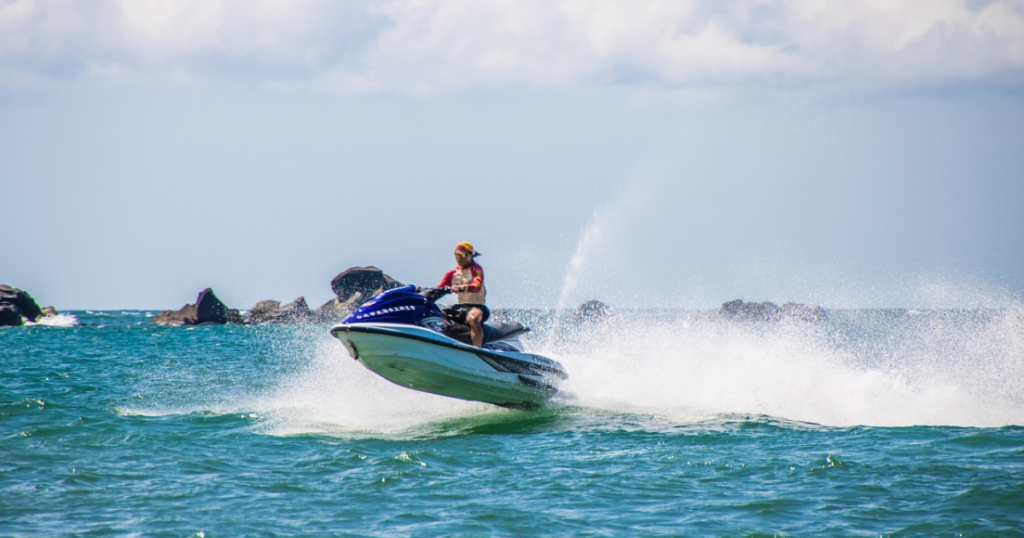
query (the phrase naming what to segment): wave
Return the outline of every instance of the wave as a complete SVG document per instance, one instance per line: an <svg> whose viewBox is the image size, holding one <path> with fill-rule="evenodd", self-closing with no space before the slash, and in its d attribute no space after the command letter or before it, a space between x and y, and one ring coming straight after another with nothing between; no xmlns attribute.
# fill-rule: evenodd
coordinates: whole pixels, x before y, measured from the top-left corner
<svg viewBox="0 0 1024 538"><path fill-rule="evenodd" d="M80 324L76 316L69 314L55 314L57 315L44 316L37 318L36 322L27 322L26 325L46 326L57 327L74 327Z"/></svg>
<svg viewBox="0 0 1024 538"><path fill-rule="evenodd" d="M412 391L378 377L347 355L345 348L319 325L278 331L270 347L276 363L291 365L213 402L162 409L122 409L125 414L210 413L243 416L260 432L275 436L318 435L353 437L415 438L543 428L633 428L657 431L683 426L711 427L724 421L769 420L801 427L904 426L999 427L1024 423L1024 308L986 311L831 311L828 323L788 323L766 324L727 322L693 313L661 314L625 313L601 323L536 330L527 342L528 347L562 361L571 376L553 406L537 412L514 411Z"/></svg>

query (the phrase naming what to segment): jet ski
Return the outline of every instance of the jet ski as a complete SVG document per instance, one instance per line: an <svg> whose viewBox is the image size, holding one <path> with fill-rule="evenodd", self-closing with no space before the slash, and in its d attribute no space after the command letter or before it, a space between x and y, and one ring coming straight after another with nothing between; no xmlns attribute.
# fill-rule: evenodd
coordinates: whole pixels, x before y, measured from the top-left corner
<svg viewBox="0 0 1024 538"><path fill-rule="evenodd" d="M471 344L469 327L450 321L435 301L449 293L448 289L424 288L409 285L383 292L359 307L341 323L331 328L330 332L346 346L350 355L368 369L395 384L423 392L465 400L484 402L508 408L534 409L543 405L557 393L559 383L569 377L562 366L555 360L525 351L519 337L530 330L517 322L484 322L484 347L476 347Z"/></svg>

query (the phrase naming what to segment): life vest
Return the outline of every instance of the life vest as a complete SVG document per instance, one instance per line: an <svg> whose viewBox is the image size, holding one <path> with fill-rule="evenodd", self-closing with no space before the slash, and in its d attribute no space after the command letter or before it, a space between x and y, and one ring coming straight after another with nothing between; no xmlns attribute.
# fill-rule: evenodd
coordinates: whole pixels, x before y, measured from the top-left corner
<svg viewBox="0 0 1024 538"><path fill-rule="evenodd" d="M474 263L465 268L456 267L452 272L451 283L451 287L460 286L470 286L471 290L475 279L479 278L479 289L476 291L468 291L461 293L456 293L457 302L461 304L485 304L486 293L486 289L483 283L483 269L477 264Z"/></svg>

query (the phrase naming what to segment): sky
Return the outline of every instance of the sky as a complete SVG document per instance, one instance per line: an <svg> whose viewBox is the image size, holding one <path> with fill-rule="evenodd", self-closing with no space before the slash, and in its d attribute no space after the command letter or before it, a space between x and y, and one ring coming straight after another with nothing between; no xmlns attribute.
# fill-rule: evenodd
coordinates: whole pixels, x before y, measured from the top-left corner
<svg viewBox="0 0 1024 538"><path fill-rule="evenodd" d="M1024 0L813 1L410 0L366 1L308 0L0 0L0 206L5 226L0 254L0 281L29 291L41 304L74 309L176 309L210 286L229 307L246 309L264 298L287 302L303 295L314 309L331 298L330 279L348 267L375 265L402 282L433 286L453 263L453 245L468 239L482 254L491 307L569 307L594 298L620 308L713 308L732 299L819 304L829 308L1018 306L1024 302Z"/></svg>

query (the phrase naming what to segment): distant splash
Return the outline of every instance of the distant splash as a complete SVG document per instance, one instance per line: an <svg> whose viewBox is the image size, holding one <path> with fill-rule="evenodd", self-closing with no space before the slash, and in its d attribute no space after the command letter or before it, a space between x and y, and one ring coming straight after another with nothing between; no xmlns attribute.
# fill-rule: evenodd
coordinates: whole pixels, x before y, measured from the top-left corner
<svg viewBox="0 0 1024 538"><path fill-rule="evenodd" d="M605 233L610 217L600 212L595 212L581 234L575 251L570 261L565 275L556 310L561 311L567 307L571 296L576 290L587 263Z"/></svg>
<svg viewBox="0 0 1024 538"><path fill-rule="evenodd" d="M610 204L594 212L590 219L582 230L574 252L569 262L560 292L556 310L560 312L566 309L584 282L595 277L595 272L599 272L603 254L612 236L619 232L622 225L645 206L655 194L662 175L648 167L639 171L627 182L623 185Z"/></svg>

